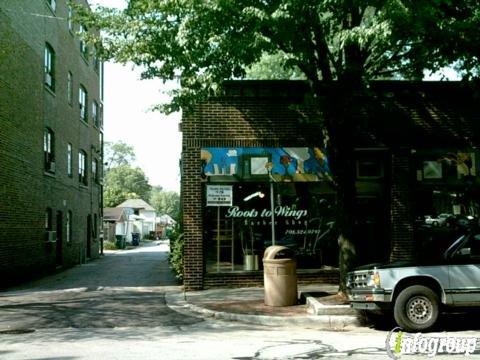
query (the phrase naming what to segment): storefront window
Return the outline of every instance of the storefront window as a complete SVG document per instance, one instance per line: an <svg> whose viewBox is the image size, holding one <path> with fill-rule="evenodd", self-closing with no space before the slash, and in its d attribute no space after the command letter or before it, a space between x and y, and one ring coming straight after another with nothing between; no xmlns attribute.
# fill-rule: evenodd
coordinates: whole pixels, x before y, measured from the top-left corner
<svg viewBox="0 0 480 360"><path fill-rule="evenodd" d="M238 149L211 148L202 150L203 168L207 180L204 186L204 235L206 254L207 272L242 271L250 271L261 270L264 250L273 243L289 247L295 252L299 269L306 268L321 268L327 266L336 266L338 262L334 216L335 197L334 192L328 180L329 175L326 157L322 165L318 160L307 162L310 157L316 159L314 149L302 148L286 148L269 149L263 148L244 148Z"/></svg>
<svg viewBox="0 0 480 360"><path fill-rule="evenodd" d="M478 225L480 209L480 183L477 175L478 159L477 152L473 151L438 151L434 153L421 153L417 155L417 173L414 208L415 214L415 230L414 234L419 256L423 258L440 258L448 245L457 237L469 231L473 227Z"/></svg>

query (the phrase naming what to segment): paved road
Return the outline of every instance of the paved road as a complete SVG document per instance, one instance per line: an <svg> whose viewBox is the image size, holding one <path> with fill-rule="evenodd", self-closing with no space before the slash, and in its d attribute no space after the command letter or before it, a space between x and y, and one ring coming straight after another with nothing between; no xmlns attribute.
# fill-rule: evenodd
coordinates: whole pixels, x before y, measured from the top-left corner
<svg viewBox="0 0 480 360"><path fill-rule="evenodd" d="M165 301L165 291L178 290L175 279L168 268L168 245L164 243L159 245L152 243L151 245L128 251L106 253L105 257L22 286L0 294L0 330L12 329L33 330L44 328L99 328L190 325L201 321L197 318L180 314L167 307Z"/></svg>
<svg viewBox="0 0 480 360"><path fill-rule="evenodd" d="M388 359L385 347L386 331L363 328L342 332L330 332L294 327L275 328L220 321L213 319L202 320L191 315L187 312L178 313L168 308L165 303L165 292L180 291L169 271L167 262L168 246L164 244L110 254L89 263L0 294L0 359L14 360L19 359L41 360L52 359L62 360L91 359L148 359L226 359L245 360L268 359L322 359L375 360ZM471 330L452 333L457 336L474 336L480 338L479 331ZM427 359L426 355L410 357L407 359ZM476 354L469 357L478 359L480 355ZM439 358L452 359L451 355ZM7 329L19 330L7 333Z"/></svg>

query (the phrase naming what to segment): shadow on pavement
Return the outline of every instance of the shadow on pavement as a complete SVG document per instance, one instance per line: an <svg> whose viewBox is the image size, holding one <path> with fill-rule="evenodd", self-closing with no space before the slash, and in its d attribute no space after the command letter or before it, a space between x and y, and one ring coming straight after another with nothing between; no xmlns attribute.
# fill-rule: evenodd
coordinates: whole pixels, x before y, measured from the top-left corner
<svg viewBox="0 0 480 360"><path fill-rule="evenodd" d="M77 288L120 287L137 287L168 286L179 285L170 268L168 260L169 248L168 244L153 243L132 250L109 252L104 256L62 271L52 275L23 284L19 286L0 291L0 296L13 291L40 291L63 290Z"/></svg>

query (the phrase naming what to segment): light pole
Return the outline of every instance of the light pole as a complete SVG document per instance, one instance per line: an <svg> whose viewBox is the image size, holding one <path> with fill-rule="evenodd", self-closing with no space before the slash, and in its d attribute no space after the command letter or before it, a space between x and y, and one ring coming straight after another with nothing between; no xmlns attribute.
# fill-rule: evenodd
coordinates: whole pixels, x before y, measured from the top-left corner
<svg viewBox="0 0 480 360"><path fill-rule="evenodd" d="M274 180L272 174L273 163L269 162L265 165L265 166L267 170L269 178L270 190L270 196L271 218L271 237L272 245L275 245L275 222L274 201L274 191L273 184Z"/></svg>

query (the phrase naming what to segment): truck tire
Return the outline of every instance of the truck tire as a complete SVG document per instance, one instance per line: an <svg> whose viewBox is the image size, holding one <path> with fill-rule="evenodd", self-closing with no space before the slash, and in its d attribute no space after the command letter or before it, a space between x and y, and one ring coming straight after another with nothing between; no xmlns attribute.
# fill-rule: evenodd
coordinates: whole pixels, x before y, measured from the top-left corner
<svg viewBox="0 0 480 360"><path fill-rule="evenodd" d="M406 331L412 332L423 331L429 329L434 326L438 318L439 312L439 299L437 294L431 289L425 286L415 285L403 289L395 300L394 309L394 319L399 326Z"/></svg>

